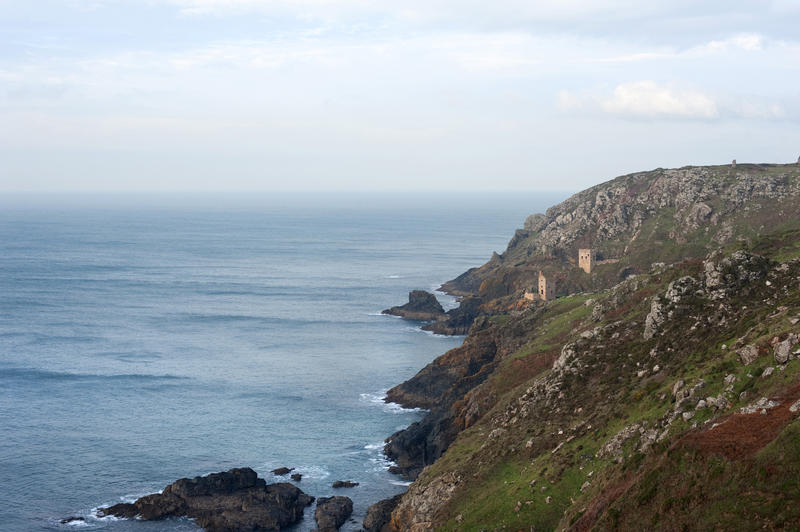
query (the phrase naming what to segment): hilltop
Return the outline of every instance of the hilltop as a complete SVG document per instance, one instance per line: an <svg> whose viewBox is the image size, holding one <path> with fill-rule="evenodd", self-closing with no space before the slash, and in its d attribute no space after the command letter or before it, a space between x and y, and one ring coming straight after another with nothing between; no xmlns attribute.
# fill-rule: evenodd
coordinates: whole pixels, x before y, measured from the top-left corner
<svg viewBox="0 0 800 532"><path fill-rule="evenodd" d="M474 317L463 345L434 360L414 377L389 391L387 399L406 406L430 409L425 418L388 438L385 453L398 463L394 470L415 481L397 503L382 530L725 529L798 528L800 523L800 355L800 170L796 165L744 165L652 170L619 177L577 194L543 214L531 215L503 252L443 286L468 301ZM556 285L556 300L529 300L523 296L535 284L540 270ZM590 274L577 267L578 249L592 248L598 259Z"/></svg>

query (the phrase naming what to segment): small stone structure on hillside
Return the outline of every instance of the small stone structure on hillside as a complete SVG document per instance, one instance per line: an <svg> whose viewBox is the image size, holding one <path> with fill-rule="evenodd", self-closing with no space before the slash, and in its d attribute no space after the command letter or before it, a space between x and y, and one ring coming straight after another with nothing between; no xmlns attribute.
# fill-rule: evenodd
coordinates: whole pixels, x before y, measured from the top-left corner
<svg viewBox="0 0 800 532"><path fill-rule="evenodd" d="M537 295L535 292L533 292L525 291L523 295L524 299L527 300L532 301L536 299Z"/></svg>
<svg viewBox="0 0 800 532"><path fill-rule="evenodd" d="M548 282L547 278L544 275L540 269L539 276L538 285L539 289L538 294L540 299L546 301L550 300L555 299L555 287L553 282Z"/></svg>
<svg viewBox="0 0 800 532"><path fill-rule="evenodd" d="M538 290L530 291L526 290L523 294L523 298L530 301L539 300L547 301L550 300L555 299L555 289L553 281L548 282L548 280L541 270L539 271Z"/></svg>
<svg viewBox="0 0 800 532"><path fill-rule="evenodd" d="M578 264L580 268L584 270L587 274L591 272L595 265L595 253L593 249L578 249Z"/></svg>
<svg viewBox="0 0 800 532"><path fill-rule="evenodd" d="M736 166L736 159L733 159L733 160L731 164L731 165L734 169Z"/></svg>

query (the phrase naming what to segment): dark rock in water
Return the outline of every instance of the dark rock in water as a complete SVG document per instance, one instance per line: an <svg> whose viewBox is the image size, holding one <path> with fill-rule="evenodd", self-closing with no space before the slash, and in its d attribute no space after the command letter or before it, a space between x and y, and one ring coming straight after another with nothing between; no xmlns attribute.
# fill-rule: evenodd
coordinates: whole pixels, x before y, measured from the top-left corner
<svg viewBox="0 0 800 532"><path fill-rule="evenodd" d="M294 468L280 467L278 468L271 471L271 472L276 475L281 476L285 475L289 473L294 470Z"/></svg>
<svg viewBox="0 0 800 532"><path fill-rule="evenodd" d="M299 482L302 478L302 474L298 473L293 473L290 478L295 481Z"/></svg>
<svg viewBox="0 0 800 532"><path fill-rule="evenodd" d="M345 481L338 480L333 482L332 487L335 488L350 488L358 486L359 482Z"/></svg>
<svg viewBox="0 0 800 532"><path fill-rule="evenodd" d="M391 519L391 513L401 500L403 494L399 494L391 498L382 500L372 505L367 509L365 518L362 524L364 532L388 532L390 528L389 524Z"/></svg>
<svg viewBox="0 0 800 532"><path fill-rule="evenodd" d="M70 516L72 517L65 518L60 520L60 524L68 524L74 522L84 522L86 518L82 517L76 516Z"/></svg>
<svg viewBox="0 0 800 532"><path fill-rule="evenodd" d="M430 321L439 319L445 316L444 310L434 295L428 292L421 290L414 290L409 293L409 301L406 305L392 307L381 312L384 314L394 315L408 319L424 321Z"/></svg>
<svg viewBox="0 0 800 532"><path fill-rule="evenodd" d="M317 532L336 532L342 526L352 513L353 509L353 504L350 498L342 496L333 496L335 497L319 498L315 512L315 519L317 523Z"/></svg>
<svg viewBox="0 0 800 532"><path fill-rule="evenodd" d="M269 530L279 530L295 523L302 518L304 508L314 502L314 497L308 496L290 483L266 484L251 468L241 468L200 477L181 479L165 487L162 493L147 495L132 503L123 503L98 510L98 517L111 515L124 518L138 517L144 520L156 520L172 517L187 517L196 519L196 523L206 530L214 532Z"/></svg>

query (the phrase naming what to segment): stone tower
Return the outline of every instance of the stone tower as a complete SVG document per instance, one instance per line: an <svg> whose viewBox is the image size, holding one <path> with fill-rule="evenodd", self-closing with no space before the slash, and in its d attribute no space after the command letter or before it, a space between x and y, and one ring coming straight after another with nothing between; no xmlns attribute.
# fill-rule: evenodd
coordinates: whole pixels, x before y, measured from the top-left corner
<svg viewBox="0 0 800 532"><path fill-rule="evenodd" d="M595 255L594 250L590 249L578 249L578 264L580 268L584 270L587 274L591 272L595 264Z"/></svg>
<svg viewBox="0 0 800 532"><path fill-rule="evenodd" d="M737 163L736 164L736 159L733 159L731 166L734 168L735 168Z"/></svg>
<svg viewBox="0 0 800 532"><path fill-rule="evenodd" d="M539 289L538 294L540 299L546 301L551 300L555 298L554 284L551 282L549 284L547 279L544 275L540 269L538 283Z"/></svg>

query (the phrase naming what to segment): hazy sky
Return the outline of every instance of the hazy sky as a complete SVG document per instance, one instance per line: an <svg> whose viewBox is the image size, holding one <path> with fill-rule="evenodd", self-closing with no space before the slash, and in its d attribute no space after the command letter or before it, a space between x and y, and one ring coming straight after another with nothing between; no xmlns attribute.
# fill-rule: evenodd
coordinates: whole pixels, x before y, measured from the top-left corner
<svg viewBox="0 0 800 532"><path fill-rule="evenodd" d="M0 190L365 189L419 188L424 189L579 189L629 171L689 164L716 164L730 161L789 162L800 156L800 0L757 1L525 0L0 0Z"/></svg>

